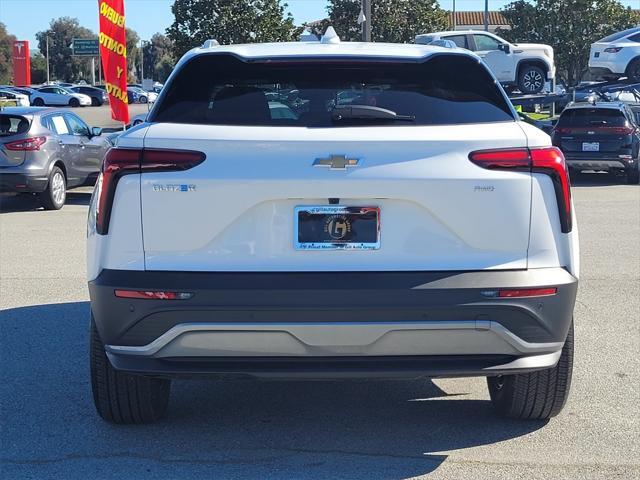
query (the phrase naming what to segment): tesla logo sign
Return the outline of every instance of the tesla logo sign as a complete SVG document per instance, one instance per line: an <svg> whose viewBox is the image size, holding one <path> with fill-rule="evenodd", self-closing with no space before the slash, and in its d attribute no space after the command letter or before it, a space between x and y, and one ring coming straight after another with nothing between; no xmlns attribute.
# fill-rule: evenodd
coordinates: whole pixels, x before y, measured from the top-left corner
<svg viewBox="0 0 640 480"><path fill-rule="evenodd" d="M30 67L30 62L29 41L14 41L13 48L14 83L16 86L28 86L31 84Z"/></svg>

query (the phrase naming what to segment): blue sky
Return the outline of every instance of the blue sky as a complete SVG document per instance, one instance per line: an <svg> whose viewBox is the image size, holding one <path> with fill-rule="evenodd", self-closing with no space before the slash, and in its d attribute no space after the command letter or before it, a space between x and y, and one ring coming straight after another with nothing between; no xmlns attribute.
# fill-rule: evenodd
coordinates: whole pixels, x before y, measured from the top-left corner
<svg viewBox="0 0 640 480"><path fill-rule="evenodd" d="M6 25L9 32L15 35L21 40L29 40L33 51L36 47L35 32L47 29L52 17L68 16L78 18L81 24L97 32L98 28L97 0L0 0L0 21ZM126 24L138 32L142 39L147 39L156 32L163 32L173 19L170 9L173 0L125 0L126 16ZM297 23L323 18L326 13L327 0L288 0L289 9ZM457 10L481 10L484 4L484 0L456 0ZM510 1L489 0L489 9L499 9ZM640 9L640 0L621 0L624 5ZM451 9L452 0L440 0L441 7Z"/></svg>

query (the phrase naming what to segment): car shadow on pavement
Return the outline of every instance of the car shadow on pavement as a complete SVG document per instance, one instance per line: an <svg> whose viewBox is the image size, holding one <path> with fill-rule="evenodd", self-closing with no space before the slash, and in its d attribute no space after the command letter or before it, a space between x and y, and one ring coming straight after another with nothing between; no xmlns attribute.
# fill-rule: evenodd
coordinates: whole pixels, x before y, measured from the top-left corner
<svg viewBox="0 0 640 480"><path fill-rule="evenodd" d="M43 210L42 204L35 195L27 194L20 194L18 195L0 195L0 213L28 212L29 211ZM88 206L90 202L91 196L91 192L82 192L68 191L65 205L73 205Z"/></svg>
<svg viewBox="0 0 640 480"><path fill-rule="evenodd" d="M488 400L468 399L464 390L449 395L428 380L398 381L212 381L175 380L167 418L150 426L117 426L106 424L97 417L92 403L88 369L88 301L13 308L0 312L2 445L3 469L8 478L216 478L326 478L399 479L432 473L447 457L447 451L485 445L525 435L541 428L546 423L509 421L495 417Z"/></svg>
<svg viewBox="0 0 640 480"><path fill-rule="evenodd" d="M595 187L602 186L623 185L627 185L626 180L626 176L603 172L593 173L581 173L577 174L575 173L570 174L570 178L572 187Z"/></svg>

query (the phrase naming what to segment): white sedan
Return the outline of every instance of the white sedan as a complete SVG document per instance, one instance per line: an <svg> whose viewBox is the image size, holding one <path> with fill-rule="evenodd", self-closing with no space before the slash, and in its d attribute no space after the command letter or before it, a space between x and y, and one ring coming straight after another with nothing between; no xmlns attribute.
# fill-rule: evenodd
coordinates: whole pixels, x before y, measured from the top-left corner
<svg viewBox="0 0 640 480"><path fill-rule="evenodd" d="M0 100L16 100L16 106L30 106L29 96L24 94L9 90L0 89Z"/></svg>
<svg viewBox="0 0 640 480"><path fill-rule="evenodd" d="M635 27L630 29L615 33L592 44L589 59L589 69L591 74L597 77L601 77L607 79L617 79L621 77L626 77L633 82L640 82L640 27Z"/></svg>
<svg viewBox="0 0 640 480"><path fill-rule="evenodd" d="M91 98L87 95L74 92L67 88L58 86L47 86L36 89L31 96L31 104L35 106L54 105L61 105L75 107L84 106L88 106L92 105Z"/></svg>

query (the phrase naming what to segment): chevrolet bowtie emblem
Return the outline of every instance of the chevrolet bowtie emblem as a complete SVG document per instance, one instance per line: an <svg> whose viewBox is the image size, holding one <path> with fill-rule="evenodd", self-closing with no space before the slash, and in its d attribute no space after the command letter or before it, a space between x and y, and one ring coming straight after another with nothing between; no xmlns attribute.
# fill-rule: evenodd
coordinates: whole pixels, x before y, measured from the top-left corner
<svg viewBox="0 0 640 480"><path fill-rule="evenodd" d="M330 167L330 169L337 169L346 170L347 167L353 167L358 166L360 160L356 159L350 159L343 155L332 155L328 158L318 158L314 161L313 166L321 166Z"/></svg>

